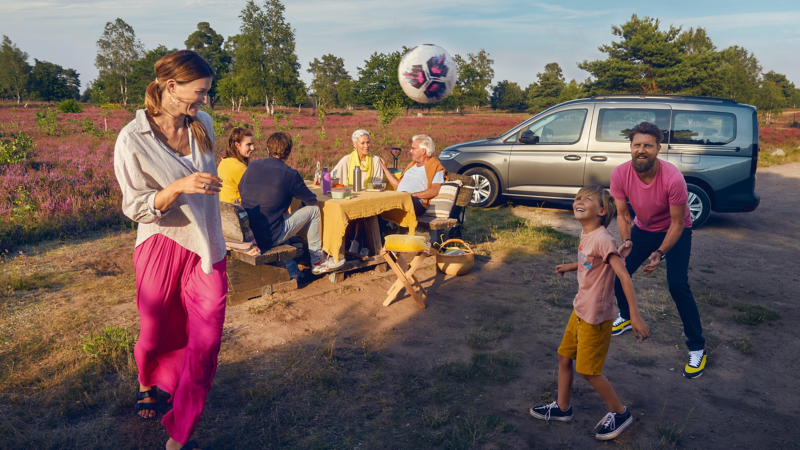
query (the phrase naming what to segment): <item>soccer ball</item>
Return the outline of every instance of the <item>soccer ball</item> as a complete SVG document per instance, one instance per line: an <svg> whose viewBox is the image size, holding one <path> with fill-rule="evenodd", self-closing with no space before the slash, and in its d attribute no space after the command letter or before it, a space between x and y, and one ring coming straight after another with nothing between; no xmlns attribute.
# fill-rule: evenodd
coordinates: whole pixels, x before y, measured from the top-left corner
<svg viewBox="0 0 800 450"><path fill-rule="evenodd" d="M401 60L398 69L399 83L405 93L413 100L419 103L426 104L434 103L443 99L453 91L457 78L457 70L454 60L448 52L439 46L431 44L424 44L413 48L406 53Z"/></svg>

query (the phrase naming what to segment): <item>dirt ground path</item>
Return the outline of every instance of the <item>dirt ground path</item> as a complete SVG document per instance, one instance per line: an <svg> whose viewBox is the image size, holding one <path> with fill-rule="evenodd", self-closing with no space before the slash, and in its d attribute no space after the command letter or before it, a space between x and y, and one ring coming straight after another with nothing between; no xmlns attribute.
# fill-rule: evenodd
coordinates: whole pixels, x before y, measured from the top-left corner
<svg viewBox="0 0 800 450"><path fill-rule="evenodd" d="M629 333L614 339L604 371L638 419L632 429L616 442L630 448L798 448L800 440L795 423L800 416L798 372L798 305L792 295L800 290L800 277L792 263L800 251L800 163L759 169L757 189L762 205L752 214L712 214L705 227L694 233L689 279L698 301L711 356L705 376L691 381L680 376L687 357L681 325L667 291L663 268L651 277L635 276L637 294L645 301L653 338L639 343ZM484 448L595 448L592 428L607 410L585 381L577 379L574 388L575 421L567 424L544 424L529 417L528 408L555 396L556 351L576 287L575 277L559 280L552 275L554 264L572 260L576 255L554 253L510 262L482 257L471 274L457 278L438 276L431 265L420 273L424 284L429 287L428 309L420 311L408 296L388 307L381 306L392 274L359 273L337 286L322 278L297 292L254 301L229 310L225 338L243 345L255 354L298 341L336 339L336 344L351 349L378 349L395 375L409 370L426 370L443 361L468 359L473 351L467 343L470 332L502 319L513 325L513 332L489 345L522 353L522 375L508 384L486 387L475 399L487 413L499 414L515 428L489 441ZM580 230L569 211L515 205L514 214L577 236ZM754 326L733 322L734 304L759 304L780 314L780 319ZM757 348L749 357L733 347L734 340L747 337Z"/></svg>

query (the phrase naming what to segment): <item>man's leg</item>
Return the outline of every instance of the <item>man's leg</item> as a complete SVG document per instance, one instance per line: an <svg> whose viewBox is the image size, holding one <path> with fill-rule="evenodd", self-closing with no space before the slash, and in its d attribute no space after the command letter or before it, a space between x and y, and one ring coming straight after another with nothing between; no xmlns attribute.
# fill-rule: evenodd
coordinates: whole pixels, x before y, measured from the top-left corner
<svg viewBox="0 0 800 450"><path fill-rule="evenodd" d="M702 335L702 327L698 309L688 282L688 267L690 258L692 230L688 228L683 231L680 238L669 252L666 262L667 266L667 279L670 293L675 303L684 326L684 332L687 338L686 344L690 351L702 350L705 346L705 341Z"/></svg>
<svg viewBox="0 0 800 450"><path fill-rule="evenodd" d="M307 228L307 239L309 246L310 259L312 264L316 264L320 262L321 252L321 217L319 207L315 205L310 206L306 206L286 216L284 222L284 230L273 245L279 245L298 233L302 228Z"/></svg>
<svg viewBox="0 0 800 450"><path fill-rule="evenodd" d="M632 249L630 254L625 259L625 264L628 271L629 275L633 275L638 269L663 242L664 233L653 233L642 230L634 225L631 230ZM621 317L626 320L630 320L630 313L626 297L622 288L620 280L616 276L614 288L618 306Z"/></svg>

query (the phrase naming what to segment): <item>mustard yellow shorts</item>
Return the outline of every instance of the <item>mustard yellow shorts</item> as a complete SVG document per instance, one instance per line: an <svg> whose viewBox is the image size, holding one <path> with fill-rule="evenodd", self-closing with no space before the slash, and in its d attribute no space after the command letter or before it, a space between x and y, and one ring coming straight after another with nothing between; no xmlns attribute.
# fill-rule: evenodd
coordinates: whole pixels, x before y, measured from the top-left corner
<svg viewBox="0 0 800 450"><path fill-rule="evenodd" d="M577 317L573 309L567 325L557 354L576 361L575 370L581 375L601 375L610 344L613 319L595 325L589 324Z"/></svg>

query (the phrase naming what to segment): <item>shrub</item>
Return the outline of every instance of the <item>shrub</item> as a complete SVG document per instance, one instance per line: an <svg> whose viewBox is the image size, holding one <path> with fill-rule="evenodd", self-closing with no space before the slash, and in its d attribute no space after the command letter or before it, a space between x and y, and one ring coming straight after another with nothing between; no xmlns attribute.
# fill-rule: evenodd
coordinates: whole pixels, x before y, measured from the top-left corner
<svg viewBox="0 0 800 450"><path fill-rule="evenodd" d="M120 110L124 108L120 105L118 104L108 103L101 106L101 109L106 110Z"/></svg>
<svg viewBox="0 0 800 450"><path fill-rule="evenodd" d="M13 139L0 141L0 166L19 163L26 160L29 156L29 152L34 146L32 138L27 134L23 132L14 137Z"/></svg>
<svg viewBox="0 0 800 450"><path fill-rule="evenodd" d="M81 113L83 109L82 108L81 104L73 99L67 99L60 104L59 107L60 112L65 113Z"/></svg>
<svg viewBox="0 0 800 450"><path fill-rule="evenodd" d="M127 331L116 326L110 327L106 326L101 333L95 334L91 333L83 339L83 350L103 368L119 367L133 356L133 350L136 339L128 335Z"/></svg>
<svg viewBox="0 0 800 450"><path fill-rule="evenodd" d="M42 110L35 111L35 121L40 130L50 136L54 136L58 134L58 111L54 108L49 108Z"/></svg>

